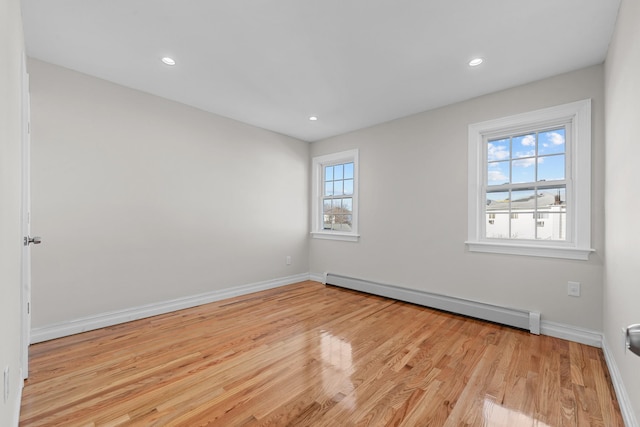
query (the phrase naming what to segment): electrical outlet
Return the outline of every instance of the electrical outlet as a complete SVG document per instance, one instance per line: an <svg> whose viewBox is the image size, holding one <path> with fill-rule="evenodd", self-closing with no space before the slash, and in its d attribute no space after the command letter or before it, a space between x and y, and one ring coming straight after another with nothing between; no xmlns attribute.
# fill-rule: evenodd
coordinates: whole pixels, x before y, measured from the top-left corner
<svg viewBox="0 0 640 427"><path fill-rule="evenodd" d="M570 282L572 281L568 282L568 295L570 296L579 297L581 294L581 286L580 282Z"/></svg>
<svg viewBox="0 0 640 427"><path fill-rule="evenodd" d="M291 256L286 256L286 265L291 265L292 261Z"/></svg>
<svg viewBox="0 0 640 427"><path fill-rule="evenodd" d="M9 372L9 366L6 366L4 370L4 378L3 382L4 386L4 390L3 394L4 398L4 403L8 402L9 394L9 386L10 382L9 377L10 377Z"/></svg>

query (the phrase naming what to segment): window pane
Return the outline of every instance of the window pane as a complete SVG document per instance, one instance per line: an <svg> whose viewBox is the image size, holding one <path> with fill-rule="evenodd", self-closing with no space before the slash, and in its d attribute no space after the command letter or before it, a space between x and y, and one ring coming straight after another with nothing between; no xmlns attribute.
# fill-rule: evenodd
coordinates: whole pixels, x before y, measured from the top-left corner
<svg viewBox="0 0 640 427"><path fill-rule="evenodd" d="M486 238L502 238L504 239L509 238L509 223L510 221L508 213L497 213L493 214L486 214Z"/></svg>
<svg viewBox="0 0 640 427"><path fill-rule="evenodd" d="M537 239L542 240L566 240L566 213L550 213L543 219L537 219Z"/></svg>
<svg viewBox="0 0 640 427"><path fill-rule="evenodd" d="M341 208L341 199L333 199L332 202L332 213L339 213L339 211Z"/></svg>
<svg viewBox="0 0 640 427"><path fill-rule="evenodd" d="M538 137L538 155L554 154L559 153L565 153L565 129L563 128L558 129L540 133Z"/></svg>
<svg viewBox="0 0 640 427"><path fill-rule="evenodd" d="M322 217L324 217L323 224L323 229L327 230L331 230L333 221L334 221L334 217L335 216L326 214Z"/></svg>
<svg viewBox="0 0 640 427"><path fill-rule="evenodd" d="M536 220L531 214L521 213L517 213L510 216L511 228L511 239L535 239L536 224Z"/></svg>
<svg viewBox="0 0 640 427"><path fill-rule="evenodd" d="M538 181L542 181L565 180L565 155L561 154L562 155L547 156L538 158Z"/></svg>
<svg viewBox="0 0 640 427"><path fill-rule="evenodd" d="M332 230L338 231L342 231L347 232L351 231L351 224L352 218L351 220L351 215L335 215L335 220L333 224L332 225Z"/></svg>
<svg viewBox="0 0 640 427"><path fill-rule="evenodd" d="M536 202L535 191L531 189L522 190L512 191L511 202L511 212L521 212L528 211L532 213L535 211L536 206Z"/></svg>
<svg viewBox="0 0 640 427"><path fill-rule="evenodd" d="M353 209L353 202L352 204L353 199L349 198L344 198L346 199L342 199L342 207L346 212L351 213Z"/></svg>
<svg viewBox="0 0 640 427"><path fill-rule="evenodd" d="M347 195L352 195L353 193L353 179L346 179L344 182L344 194Z"/></svg>
<svg viewBox="0 0 640 427"><path fill-rule="evenodd" d="M325 187L324 194L325 196L329 196L333 195L333 182L329 181L330 182L325 182Z"/></svg>
<svg viewBox="0 0 640 427"><path fill-rule="evenodd" d="M509 161L505 161L503 162L496 162L488 163L487 180L488 180L487 185L501 185L509 183Z"/></svg>
<svg viewBox="0 0 640 427"><path fill-rule="evenodd" d="M344 165L335 165L334 168L334 180L339 180L343 179L343 173Z"/></svg>
<svg viewBox="0 0 640 427"><path fill-rule="evenodd" d="M486 208L487 212L509 212L509 192L488 192L486 196L487 196L487 204Z"/></svg>
<svg viewBox="0 0 640 427"><path fill-rule="evenodd" d="M354 164L352 163L348 163L344 165L344 179L353 179L354 177Z"/></svg>
<svg viewBox="0 0 640 427"><path fill-rule="evenodd" d="M526 159L514 160L512 163L512 183L518 183L535 182L535 158L528 158Z"/></svg>
<svg viewBox="0 0 640 427"><path fill-rule="evenodd" d="M323 212L325 213L330 211L332 206L331 199L324 199L323 202Z"/></svg>
<svg viewBox="0 0 640 427"><path fill-rule="evenodd" d="M325 169L325 181L329 181L333 180L333 166L326 166Z"/></svg>
<svg viewBox="0 0 640 427"><path fill-rule="evenodd" d="M334 184L333 189L334 193L333 194L337 196L343 194L343 181L341 180L337 181L334 181L333 184Z"/></svg>
<svg viewBox="0 0 640 427"><path fill-rule="evenodd" d="M536 134L528 134L522 136L514 137L512 141L513 145L513 151L512 158L516 158L529 157L535 156L536 140Z"/></svg>
<svg viewBox="0 0 640 427"><path fill-rule="evenodd" d="M559 187L546 188L538 191L538 213L557 212L564 212L566 209L566 190L565 186L557 186Z"/></svg>
<svg viewBox="0 0 640 427"><path fill-rule="evenodd" d="M342 217L341 215L335 215L334 218L334 220L332 224L332 229L335 230L339 230L341 229Z"/></svg>
<svg viewBox="0 0 640 427"><path fill-rule="evenodd" d="M487 146L487 161L491 161L506 160L510 158L509 138L504 139L488 141Z"/></svg>

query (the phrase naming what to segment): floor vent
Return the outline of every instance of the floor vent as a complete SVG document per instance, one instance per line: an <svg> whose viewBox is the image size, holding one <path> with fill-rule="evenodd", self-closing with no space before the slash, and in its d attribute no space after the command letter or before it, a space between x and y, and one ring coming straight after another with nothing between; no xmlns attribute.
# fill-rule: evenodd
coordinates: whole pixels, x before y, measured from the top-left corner
<svg viewBox="0 0 640 427"><path fill-rule="evenodd" d="M540 334L540 313L498 306L432 293L421 291L354 278L339 275L328 272L325 276L325 284L337 286L403 301L467 316L502 324L530 331L533 334Z"/></svg>

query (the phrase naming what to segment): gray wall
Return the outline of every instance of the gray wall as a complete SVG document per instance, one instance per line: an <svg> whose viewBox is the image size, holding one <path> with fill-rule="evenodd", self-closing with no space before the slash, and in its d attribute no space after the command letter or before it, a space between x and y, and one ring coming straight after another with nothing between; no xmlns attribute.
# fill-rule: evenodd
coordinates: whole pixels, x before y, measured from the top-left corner
<svg viewBox="0 0 640 427"><path fill-rule="evenodd" d="M308 272L308 232L309 144L33 59L29 63L32 85L32 231L43 237L44 243L33 250L33 328L41 327L93 315ZM292 265L285 266L285 256L292 256Z"/></svg>
<svg viewBox="0 0 640 427"><path fill-rule="evenodd" d="M621 329L631 324L640 323L640 254L637 241L640 237L640 178L638 166L640 159L640 74L640 2L633 0L623 0L619 13L617 25L606 62L605 84L606 90L606 204L606 262L604 294L604 326L605 338L612 351L635 413L636 420L640 420L640 357L624 351L621 338Z"/></svg>
<svg viewBox="0 0 640 427"><path fill-rule="evenodd" d="M2 381L4 369L9 367L9 399L5 403L3 397L4 385L0 382L0 425L9 426L17 423L20 386L21 326L21 167L21 128L22 100L21 89L23 41L19 0L0 1L0 380Z"/></svg>
<svg viewBox="0 0 640 427"><path fill-rule="evenodd" d="M360 242L354 243L312 239L310 246L310 268L313 273L329 272L510 307L540 311L542 319L597 331L602 331L603 217L604 116L603 66L589 68L518 87L314 143L310 146L312 156L356 148L360 149ZM592 158L592 247L597 249L588 262L467 252L464 243L467 237L467 149L469 124L579 100L592 97ZM582 282L582 296L578 298L567 296L567 281Z"/></svg>

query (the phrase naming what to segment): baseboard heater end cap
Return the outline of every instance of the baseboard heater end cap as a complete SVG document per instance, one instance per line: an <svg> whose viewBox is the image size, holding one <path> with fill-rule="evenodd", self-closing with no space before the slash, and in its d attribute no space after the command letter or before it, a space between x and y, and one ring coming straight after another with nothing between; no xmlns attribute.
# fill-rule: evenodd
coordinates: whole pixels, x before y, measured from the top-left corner
<svg viewBox="0 0 640 427"><path fill-rule="evenodd" d="M533 311L535 312L529 312L529 329L531 334L540 335L541 331L541 312L537 312Z"/></svg>

